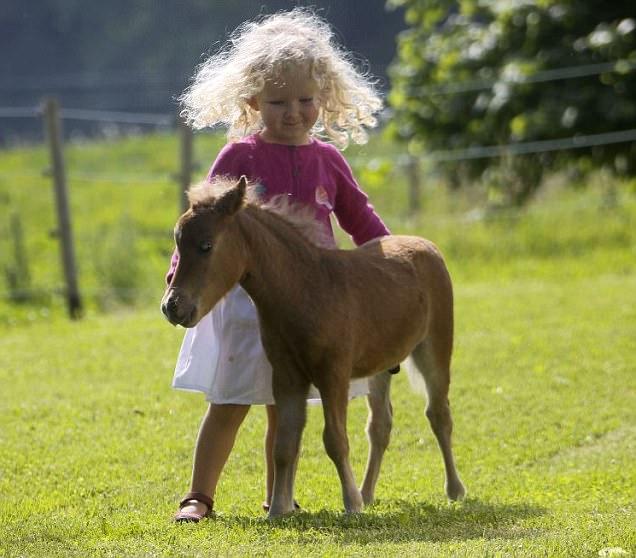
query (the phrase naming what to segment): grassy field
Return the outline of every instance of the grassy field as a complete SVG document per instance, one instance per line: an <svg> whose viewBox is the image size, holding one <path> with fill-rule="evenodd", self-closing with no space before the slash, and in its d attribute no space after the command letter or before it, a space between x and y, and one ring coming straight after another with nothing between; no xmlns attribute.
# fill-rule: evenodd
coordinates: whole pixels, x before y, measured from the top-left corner
<svg viewBox="0 0 636 558"><path fill-rule="evenodd" d="M554 182L531 206L519 212L480 213L486 193L451 197L431 184L425 189L423 213L415 218L406 216L404 180L395 172L387 173L388 189L373 183L383 172L374 144L352 155L376 205L395 232L418 232L436 241L445 253L455 282L457 331L452 394L457 464L469 493L466 502L449 505L444 496L441 458L424 416L424 401L410 391L403 373L394 378L395 427L373 507L353 518L343 515L338 478L322 447L320 408L311 408L298 475L297 496L306 512L271 523L262 514L264 409L255 407L246 420L216 496L218 519L195 525L173 525L170 519L189 480L193 443L205 405L199 395L174 392L169 387L173 364L183 331L169 326L158 314L163 272L171 249L169 231L176 214L176 187L170 182L172 137L73 147L69 152L82 278L88 302L87 318L75 324L66 320L58 297L46 289L59 283L55 243L46 232L53 224L47 186L34 170L45 166L44 153L38 149L0 153L0 208L23 214L33 287L44 293L20 305L0 302L0 556L499 556L627 556L636 554L636 349L636 201L628 183L620 185L618 198L611 204L602 185L576 191ZM105 292L116 298L117 281L104 282L103 269L132 255L140 259L133 308L107 301ZM360 479L366 456L364 401L351 402L349 426L354 468ZM11 265L11 243L3 236L0 264ZM215 148L215 137L197 142L200 159ZM119 234L130 227L136 242L122 242ZM10 173L24 181L21 188L12 187ZM121 254L108 247L122 246L134 251ZM139 183L116 182L137 174Z"/></svg>

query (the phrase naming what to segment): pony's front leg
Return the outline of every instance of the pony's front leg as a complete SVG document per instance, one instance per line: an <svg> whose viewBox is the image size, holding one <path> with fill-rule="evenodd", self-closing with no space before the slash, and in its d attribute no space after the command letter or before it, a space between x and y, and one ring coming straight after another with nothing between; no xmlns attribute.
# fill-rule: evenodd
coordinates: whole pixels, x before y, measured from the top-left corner
<svg viewBox="0 0 636 558"><path fill-rule="evenodd" d="M346 428L349 379L348 376L335 382L331 381L324 382L319 388L321 394L325 424L323 434L323 440L327 454L335 464L341 483L344 505L346 513L357 513L362 511L363 503L361 494L357 487L349 459L349 445Z"/></svg>
<svg viewBox="0 0 636 558"><path fill-rule="evenodd" d="M281 393L281 389L275 389L275 396L277 415L277 422L274 446L274 480L272 496L268 517L272 518L293 512L295 510L293 500L294 482L302 434L306 420L306 398L308 390L308 386L298 386L292 391ZM285 389L289 390L291 386L287 385Z"/></svg>

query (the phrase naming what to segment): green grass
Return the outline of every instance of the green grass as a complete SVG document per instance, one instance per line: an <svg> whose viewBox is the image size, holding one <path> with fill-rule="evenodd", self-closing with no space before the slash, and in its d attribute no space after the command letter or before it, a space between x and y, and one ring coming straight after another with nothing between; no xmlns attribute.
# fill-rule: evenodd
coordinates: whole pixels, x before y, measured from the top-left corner
<svg viewBox="0 0 636 558"><path fill-rule="evenodd" d="M620 184L617 205L607 209L603 187L591 187L577 192L559 185L546 188L542 198L522 211L484 212L488 191L476 186L464 192L448 192L423 168L422 191L423 210L419 216L410 216L407 205L408 182L402 164L401 148L376 134L367 145L351 147L346 153L361 184L393 231L425 235L440 245L450 262L462 261L453 274L465 273L471 278L489 273L489 265L498 266L499 272L514 276L534 272L548 263L578 267L583 258L600 258L597 264L612 269L634 269L636 226L636 181ZM177 138L167 134L90 143L70 144L65 151L66 164L81 293L88 310L109 310L121 303L138 302L141 306L156 302L172 249L172 228L179 214L179 192L175 177L179 171ZM0 152L0 324L16 324L63 312L63 283L58 242L54 232L57 226L51 180L42 174L48 165L45 147L33 147ZM19 216L25 239L24 253L31 281L18 285L29 292L29 300L23 305L6 304L13 291L4 275L16 266L10 223L13 214ZM202 178L223 141L218 135L200 134L195 137L195 179ZM534 266L528 270L518 269L519 256L524 256L521 266Z"/></svg>
<svg viewBox="0 0 636 558"><path fill-rule="evenodd" d="M175 136L166 134L147 137L132 137L113 141L71 144L64 150L76 256L82 297L89 310L110 308L118 302L130 303L130 298L146 304L152 301L162 284L172 250L172 228L179 214L180 192L175 178L179 171L179 147ZM0 322L13 323L39 318L41 311L59 313L62 300L59 294L63 287L58 241L54 233L57 226L51 179L41 173L49 166L44 146L0 152L0 273L15 264L10 229L10 215L19 214L26 241L26 252L31 280L27 287L34 293L30 303L19 307L2 305L11 291L4 284L4 277L0 277ZM217 136L203 134L197 138L195 156L197 162L194 177L203 178L223 139ZM131 266L125 255L141 255L144 265ZM123 302L117 295L123 293Z"/></svg>
<svg viewBox="0 0 636 558"><path fill-rule="evenodd" d="M337 476L322 447L320 408L311 407L297 482L297 496L306 512L271 523L260 512L264 477L262 451L265 411L255 406L243 426L215 497L219 518L196 525L175 525L169 520L188 484L195 436L205 405L200 395L172 391L169 387L174 361L183 332L168 325L156 309L170 245L169 229L176 214L175 187L167 177L156 186L139 183L116 190L114 182L73 189L73 203L78 205L77 228L87 236L100 225L116 229L124 199L133 200L129 216L135 223L144 280L136 307L103 313L94 294L84 321L67 322L57 295L22 305L0 304L0 556L472 556L598 556L603 549L620 548L628 555L636 554L636 409L636 250L636 202L624 186L617 207L605 208L602 188L574 191L555 185L525 210L474 218L475 198L449 197L433 185L425 190L425 209L418 219L406 216L403 178L391 172L397 183L393 192L371 188L372 198L395 232L418 232L436 241L445 252L456 286L456 343L451 394L458 466L469 493L466 502L449 505L444 496L441 458L423 413L424 401L410 391L403 372L394 378L395 427L378 487L376 504L357 517L344 516ZM157 138L77 147L76 166L87 165L84 153L93 157L86 171L116 174L111 162L122 160L118 173L169 174L173 138ZM57 263L54 242L44 234L50 200L33 194L38 178L21 188L9 188L6 177L0 179L7 206L23 210L35 286L45 286ZM364 400L351 402L349 426L354 469L360 480L366 456ZM0 153L1 169L33 170L37 150ZM99 295L107 286L86 262L81 276ZM373 160L379 147L372 144L354 156ZM9 261L4 245L0 264ZM89 244L79 253L90 256Z"/></svg>

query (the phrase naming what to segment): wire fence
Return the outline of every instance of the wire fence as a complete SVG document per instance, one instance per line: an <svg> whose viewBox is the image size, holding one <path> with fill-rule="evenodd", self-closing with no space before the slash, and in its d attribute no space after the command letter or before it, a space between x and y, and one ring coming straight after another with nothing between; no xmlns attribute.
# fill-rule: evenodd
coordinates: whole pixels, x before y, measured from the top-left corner
<svg viewBox="0 0 636 558"><path fill-rule="evenodd" d="M510 65L504 72L502 77L467 81L466 82L420 87L413 91L420 95L450 95L491 90L498 86L517 86L526 84L551 82L600 75L610 73L628 73L636 69L636 62L628 60L618 60L620 61L585 65L572 66L538 71L530 75L525 75L516 70L515 65Z"/></svg>
<svg viewBox="0 0 636 558"><path fill-rule="evenodd" d="M17 211L12 212L5 228L7 239L3 243L14 256L8 259L3 256L7 289L0 291L0 299L16 302L46 303L52 297L65 296L71 318L80 318L83 308L83 296L98 297L109 293L119 300L126 301L149 294L149 290L133 280L136 270L121 273L118 269L131 264L118 262L118 251L123 253L121 258L129 261L136 256L130 230L123 233L108 231L96 223L100 236L106 235L106 245L102 241L92 250L86 246L85 239L80 238L79 250L84 258L88 257L101 275L107 278L106 288L85 285L79 288L76 258L76 242L72 230L74 220L67 191L69 181L74 184L80 182L131 185L166 185L175 192L175 203L189 182L193 164L191 151L181 149L175 168L165 174L132 173L124 171L101 173L72 170L68 173L64 155L61 121L71 120L116 125L150 126L184 130L176 115L61 108L56 99L48 98L39 106L0 107L0 118L41 119L49 155L49 167L39 172L26 169L14 170L0 169L0 179L15 181L41 179L53 182L55 210L57 216L53 231L40 231L39 243L46 242L45 238L59 240L63 286L56 282L52 284L41 277L34 281L25 249L26 243L22 223L23 216ZM122 213L130 211L126 206L125 197L118 196ZM107 205L116 205L111 189ZM164 239L164 234L152 233L151 237ZM89 241L95 242L97 232L92 232ZM165 244L169 245L168 227L166 227ZM81 220L86 216L77 215ZM179 187L172 186L176 181ZM96 210L100 209L97 201Z"/></svg>
<svg viewBox="0 0 636 558"><path fill-rule="evenodd" d="M64 120L72 120L118 124L128 124L162 126L175 126L177 122L177 115L143 113L122 111L110 111L72 108L62 108L60 117ZM36 118L42 116L43 110L41 106L27 106L25 107L0 107L0 118Z"/></svg>
<svg viewBox="0 0 636 558"><path fill-rule="evenodd" d="M514 64L509 65L499 77L418 88L412 93L425 96L440 95L456 95L465 93L492 90L502 86L516 86L532 83L546 83L611 73L628 74L636 69L636 61L622 60L617 61L564 67L537 71L530 75L526 75L519 71ZM540 153L606 145L634 140L635 129L630 129L592 135L577 135L551 140L480 146L453 150L440 150L431 152L425 156L433 162L459 161L472 159ZM166 114L74 108L61 108L61 119L107 124L164 127L175 127L178 122L177 114ZM42 115L42 106L18 106L0 107L0 118L12 119L38 117ZM63 80L64 85L90 89L104 86L104 76L75 75ZM39 82L30 79L21 84L11 80L0 80L0 90L15 87L37 87ZM161 76L149 75L153 82L160 83L166 82ZM128 84L134 75L117 76Z"/></svg>
<svg viewBox="0 0 636 558"><path fill-rule="evenodd" d="M482 145L451 150L436 150L425 153L420 157L432 162L462 161L481 158L489 158L561 151L608 145L636 141L636 129L628 129L604 133L584 135L580 134L557 139L528 142L520 142L492 145ZM81 109L62 109L60 117L64 120L75 120L115 124L131 124L175 128L178 122L177 115L136 113L120 111L105 111ZM38 107L0 107L0 118L33 118L42 116L42 110ZM81 179L88 180L90 176L84 175ZM95 177L96 180L107 179L103 177Z"/></svg>
<svg viewBox="0 0 636 558"><path fill-rule="evenodd" d="M177 181L182 192L189 183L193 162L191 132L185 133L177 114L154 113L62 107L59 111L59 120L118 126L137 126L168 130L182 129L180 152L181 158L180 166L171 173L159 174L120 172L105 174L64 169L65 178L74 182L147 185ZM461 149L431 151L422 158L431 162L458 162L476 159L564 151L636 141L636 128L597 134L576 135L550 140L474 146ZM518 76L511 71L506 79L477 80L465 83L423 88L419 93L429 95L451 95L488 90L501 85L512 86L527 83L538 83L565 80L614 72L628 73L636 69L636 62L620 61L616 63L607 63L568 67L538 72L529 77ZM374 164L390 163L391 167L409 175L411 203L415 203L420 195L418 160L409 156L395 157L374 157ZM11 290L0 290L0 299L18 300L22 298L56 296L68 292L68 287L56 285L24 289L17 285ZM44 104L35 106L10 106L0 107L0 119L45 119ZM52 173L45 170L40 172L27 170L11 171L0 169L0 178L13 180L38 178L48 179ZM85 287L82 291L92 296L97 294L97 287ZM362 167L367 162L353 159L349 162L355 167ZM94 86L90 79L75 85L89 88ZM119 289L121 295L125 297L129 288L122 285ZM5 81L0 80L0 90L11 85ZM136 286L135 292L151 292L143 287ZM37 84L32 83L27 85L34 88Z"/></svg>

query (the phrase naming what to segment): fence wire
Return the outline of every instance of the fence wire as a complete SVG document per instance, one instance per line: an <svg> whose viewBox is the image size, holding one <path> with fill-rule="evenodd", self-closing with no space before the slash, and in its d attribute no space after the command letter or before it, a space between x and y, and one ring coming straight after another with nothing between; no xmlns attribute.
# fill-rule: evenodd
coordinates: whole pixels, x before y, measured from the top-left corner
<svg viewBox="0 0 636 558"><path fill-rule="evenodd" d="M433 151L422 156L423 160L435 162L458 162L471 159L553 152L636 141L636 128L589 135L574 135L569 137L544 141L522 142L497 145L475 146L463 149ZM61 108L60 115L61 119L101 123L162 127L177 127L177 115L119 111L108 111L77 108ZM68 180L74 182L106 182L111 184L144 185L163 183L176 180L179 173L176 168L174 174L135 174L119 173L111 175L71 171L67 173ZM531 80L511 80L511 83L544 82L568 79L614 71L633 71L636 67L636 63L622 64L608 63L551 70L537 73ZM18 300L22 297L42 297L59 296L65 293L65 288L59 284L28 289L0 290L0 300ZM472 82L442 89L429 88L426 94L456 94L490 88L501 81L489 80ZM0 118L11 119L25 118L30 119L42 117L42 108L38 106L0 107ZM107 288L82 288L83 295L94 297L107 292L117 292L123 296L135 294L145 296L156 295L157 290L148 288L115 289ZM27 171L14 172L0 171L0 178L20 180L18 179L48 178L47 170L39 172ZM373 157L374 163L391 163L394 168L402 168L411 163L407 158ZM460 226L469 222L465 216L443 219ZM354 158L349 161L355 167L364 166L368 161Z"/></svg>

